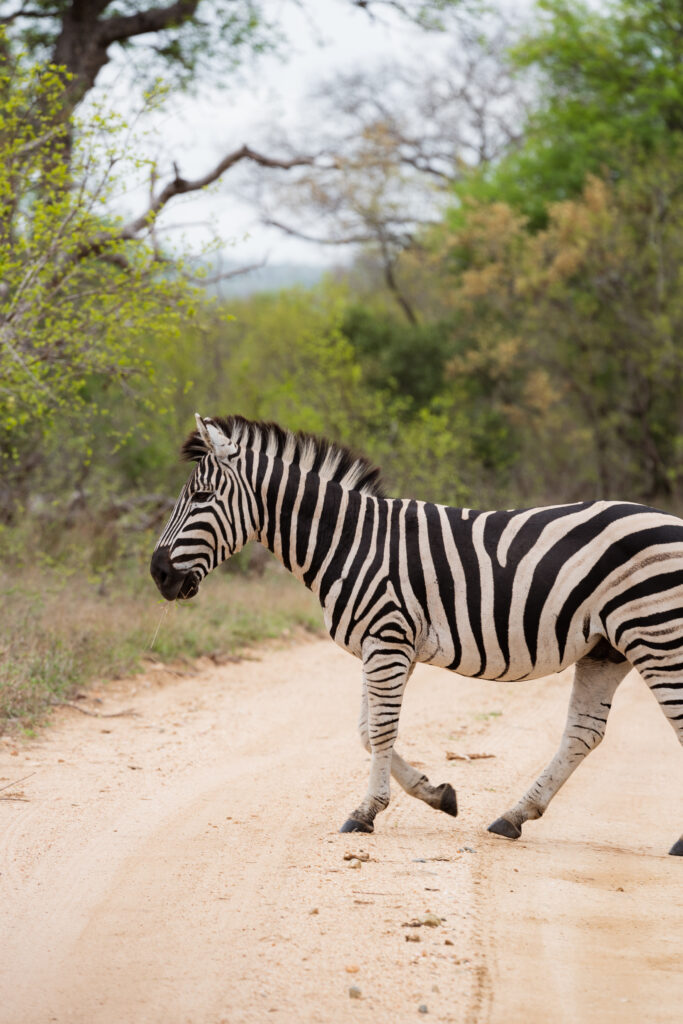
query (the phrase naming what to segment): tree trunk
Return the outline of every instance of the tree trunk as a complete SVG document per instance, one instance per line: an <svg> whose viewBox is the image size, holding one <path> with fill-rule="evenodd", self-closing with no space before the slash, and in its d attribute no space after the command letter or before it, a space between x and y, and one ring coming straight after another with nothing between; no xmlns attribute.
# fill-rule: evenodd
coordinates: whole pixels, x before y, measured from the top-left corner
<svg viewBox="0 0 683 1024"><path fill-rule="evenodd" d="M52 62L60 66L64 66L72 79L67 91L68 115L94 85L98 73L108 60L106 45L102 45L100 29L99 16L106 3L101 0L73 0L72 4L63 14L61 28L53 49Z"/></svg>

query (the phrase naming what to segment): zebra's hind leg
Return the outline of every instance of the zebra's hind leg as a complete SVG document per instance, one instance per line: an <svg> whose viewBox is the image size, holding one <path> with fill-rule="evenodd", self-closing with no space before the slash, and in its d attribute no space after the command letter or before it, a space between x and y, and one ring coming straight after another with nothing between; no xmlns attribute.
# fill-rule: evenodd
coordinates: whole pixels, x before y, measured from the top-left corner
<svg viewBox="0 0 683 1024"><path fill-rule="evenodd" d="M626 660L616 663L609 660L596 660L588 655L576 664L574 680L568 711L567 721L559 749L549 764L517 804L490 825L487 831L512 839L519 838L524 821L541 817L552 799L580 763L603 739L608 715L614 694L619 684L632 667Z"/></svg>
<svg viewBox="0 0 683 1024"><path fill-rule="evenodd" d="M374 637L367 640L362 648L364 686L367 699L367 727L371 756L371 764L369 786L365 799L353 812L341 828L340 832L373 832L375 816L387 807L390 799L390 777L393 759L393 748L397 733L403 693L413 665L414 651L405 643L397 640Z"/></svg>
<svg viewBox="0 0 683 1024"><path fill-rule="evenodd" d="M656 697L665 716L671 724L678 737L679 741L683 746L683 676L665 670L667 666L649 669L643 666L640 671ZM683 834L669 850L670 855L683 857ZM676 659L680 664L681 656L679 652Z"/></svg>
<svg viewBox="0 0 683 1024"><path fill-rule="evenodd" d="M392 753L391 774L408 794L426 803L433 808L444 812L452 816L457 816L457 800L455 791L449 783L443 783L434 787L425 775L406 762L394 748ZM361 707L359 719L359 731L361 742L367 752L371 754L371 748L368 724L367 682L363 677ZM408 676L413 672L411 667Z"/></svg>

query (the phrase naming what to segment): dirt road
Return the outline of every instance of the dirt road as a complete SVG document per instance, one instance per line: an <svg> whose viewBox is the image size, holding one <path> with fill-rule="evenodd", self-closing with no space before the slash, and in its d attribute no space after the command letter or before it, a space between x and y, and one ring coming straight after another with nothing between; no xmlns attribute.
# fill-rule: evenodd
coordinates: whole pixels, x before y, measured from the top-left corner
<svg viewBox="0 0 683 1024"><path fill-rule="evenodd" d="M33 774L0 794L0 1009L1 1024L239 1024L243 1022L400 1022L426 1019L448 1022L678 1024L683 1018L683 860L664 855L683 828L683 752L641 680L632 673L617 694L606 740L561 792L544 819L526 826L524 837L515 844L486 834L485 826L518 796L553 753L561 732L568 696L568 674L521 685L463 680L438 669L419 668L411 681L402 716L400 748L436 782L451 781L458 791L462 814L456 821L413 800L397 789L373 836L339 835L336 830L366 789L368 761L355 736L360 665L327 641L314 640L181 679L162 671L111 686L82 706L107 712L133 707L135 717L92 718L64 708L53 728L27 746L0 741L0 786ZM495 754L490 760L446 761L445 751ZM405 927L428 911L444 919L439 927ZM371 859L351 869L343 854L365 850Z"/></svg>

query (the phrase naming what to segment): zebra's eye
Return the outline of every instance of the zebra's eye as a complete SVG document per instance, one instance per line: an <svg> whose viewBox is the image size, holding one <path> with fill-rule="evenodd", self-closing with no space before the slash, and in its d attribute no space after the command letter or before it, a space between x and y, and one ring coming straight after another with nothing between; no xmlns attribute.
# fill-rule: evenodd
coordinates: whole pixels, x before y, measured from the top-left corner
<svg viewBox="0 0 683 1024"><path fill-rule="evenodd" d="M205 491L196 491L191 496L191 501L194 503L203 503L207 502L211 500L213 496L213 492Z"/></svg>

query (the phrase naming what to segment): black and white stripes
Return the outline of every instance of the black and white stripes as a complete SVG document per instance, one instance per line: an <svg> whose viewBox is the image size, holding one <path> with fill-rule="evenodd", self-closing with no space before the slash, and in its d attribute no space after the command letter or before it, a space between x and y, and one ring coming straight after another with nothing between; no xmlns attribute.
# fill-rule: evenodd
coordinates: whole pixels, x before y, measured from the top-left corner
<svg viewBox="0 0 683 1024"><path fill-rule="evenodd" d="M533 509L484 512L384 497L378 471L370 463L331 443L238 417L221 420L198 419L198 428L184 445L185 456L198 462L155 549L151 570L165 598L192 597L206 573L255 537L268 547L320 600L328 630L336 642L362 659L364 679L360 731L373 756L369 791L343 828L372 831L374 816L388 803L390 771L407 791L454 815L456 798L450 786L434 787L393 750L404 689L415 662L426 662L485 679L518 680L539 677L578 663L566 731L557 757L520 802L490 827L494 831L514 838L527 818L537 817L579 761L601 739L614 689L632 665L639 669L683 743L683 520L634 503L600 501ZM672 852L683 853L680 839Z"/></svg>

